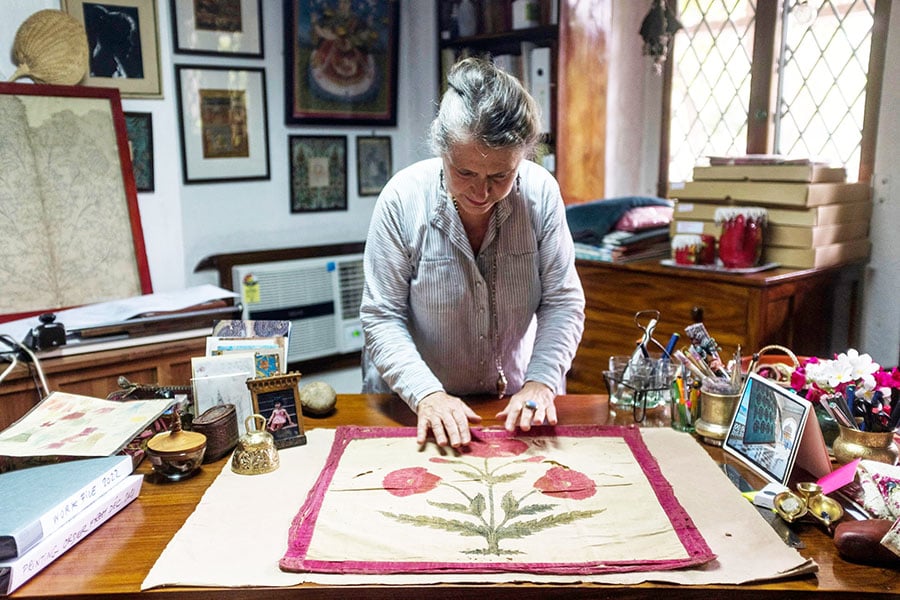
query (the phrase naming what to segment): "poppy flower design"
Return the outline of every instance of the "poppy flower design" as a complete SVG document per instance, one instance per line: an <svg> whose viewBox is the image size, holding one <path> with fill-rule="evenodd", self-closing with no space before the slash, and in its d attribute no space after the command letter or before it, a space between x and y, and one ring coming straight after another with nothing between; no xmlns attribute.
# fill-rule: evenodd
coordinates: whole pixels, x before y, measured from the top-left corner
<svg viewBox="0 0 900 600"><path fill-rule="evenodd" d="M454 518L445 518L432 514L414 514L380 511L384 516L413 526L447 531L451 534L484 538L485 547L462 550L466 555L507 556L522 553L518 550L502 546L504 540L519 539L545 530L592 517L606 509L560 511L560 504L536 500L541 494L555 498L586 499L596 494L596 484L584 474L560 465L542 455L528 455L531 444L513 437L488 440L473 440L467 450L456 457L429 457L438 473L450 468L455 476L444 479L422 467L409 467L391 472L383 480L383 488L396 497L428 492L440 486L458 497L458 501L426 500L429 506L454 514ZM529 480L540 462L554 465L530 487L516 487L516 482Z"/></svg>
<svg viewBox="0 0 900 600"><path fill-rule="evenodd" d="M528 444L523 441L516 439L497 439L495 440L472 440L468 446L468 450L464 450L465 455L483 458L489 458L512 457L517 456L525 452L528 448Z"/></svg>
<svg viewBox="0 0 900 600"><path fill-rule="evenodd" d="M409 496L415 494L428 492L436 488L441 479L440 477L431 473L426 469L422 467L411 467L394 471L385 476L382 484L385 490L394 495L400 497Z"/></svg>
<svg viewBox="0 0 900 600"><path fill-rule="evenodd" d="M556 466L549 469L545 474L534 483L534 487L544 494L552 497L582 500L593 496L596 492L596 483L581 472L562 467Z"/></svg>

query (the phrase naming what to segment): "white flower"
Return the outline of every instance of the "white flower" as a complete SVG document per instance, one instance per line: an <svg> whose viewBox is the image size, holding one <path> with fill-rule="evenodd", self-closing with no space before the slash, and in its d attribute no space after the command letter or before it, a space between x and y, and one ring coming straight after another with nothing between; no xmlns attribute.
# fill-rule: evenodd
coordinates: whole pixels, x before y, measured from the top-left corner
<svg viewBox="0 0 900 600"><path fill-rule="evenodd" d="M870 355L866 354L860 355L856 349L849 349L846 353L842 353L832 360L822 360L815 363L807 363L806 368L807 378L824 390L833 390L843 384L854 384L859 392L867 392L873 390L876 386L874 375L880 368L878 364L873 361Z"/></svg>

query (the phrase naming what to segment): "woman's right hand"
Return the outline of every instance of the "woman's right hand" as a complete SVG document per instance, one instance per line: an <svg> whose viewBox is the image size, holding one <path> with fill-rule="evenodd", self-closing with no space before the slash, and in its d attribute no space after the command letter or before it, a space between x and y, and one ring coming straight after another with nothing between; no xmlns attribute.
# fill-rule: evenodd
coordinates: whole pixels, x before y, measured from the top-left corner
<svg viewBox="0 0 900 600"><path fill-rule="evenodd" d="M469 423L476 423L481 421L481 417L459 398L442 391L430 394L421 400L417 406L417 443L422 446L426 441L429 429L433 432L436 443L440 446L450 445L455 448L467 445L471 442L471 434L469 428Z"/></svg>

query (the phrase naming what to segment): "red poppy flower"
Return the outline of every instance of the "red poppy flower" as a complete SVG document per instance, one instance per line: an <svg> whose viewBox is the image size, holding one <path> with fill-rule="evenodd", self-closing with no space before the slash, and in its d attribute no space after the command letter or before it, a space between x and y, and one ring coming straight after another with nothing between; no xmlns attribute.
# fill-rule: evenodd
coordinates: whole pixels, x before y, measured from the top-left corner
<svg viewBox="0 0 900 600"><path fill-rule="evenodd" d="M422 467L411 467L394 471L385 476L383 480L383 485L384 489L395 496L402 497L418 493L424 493L430 491L436 487L442 478L431 473Z"/></svg>
<svg viewBox="0 0 900 600"><path fill-rule="evenodd" d="M463 452L471 456L486 458L509 457L520 455L528 449L527 443L517 439L496 439L494 440L472 440L468 446Z"/></svg>
<svg viewBox="0 0 900 600"><path fill-rule="evenodd" d="M545 474L534 483L534 487L546 495L554 497L582 500L593 496L596 492L596 483L581 472L556 466L549 469Z"/></svg>

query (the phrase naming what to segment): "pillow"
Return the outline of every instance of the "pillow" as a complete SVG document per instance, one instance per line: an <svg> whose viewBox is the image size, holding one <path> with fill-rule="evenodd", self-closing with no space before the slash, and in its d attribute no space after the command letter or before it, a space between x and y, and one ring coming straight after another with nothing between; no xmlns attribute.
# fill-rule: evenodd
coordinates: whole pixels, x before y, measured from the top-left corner
<svg viewBox="0 0 900 600"><path fill-rule="evenodd" d="M673 208L670 206L641 206L629 209L615 224L614 229L624 231L634 232L652 228L667 226L671 221L673 216Z"/></svg>

